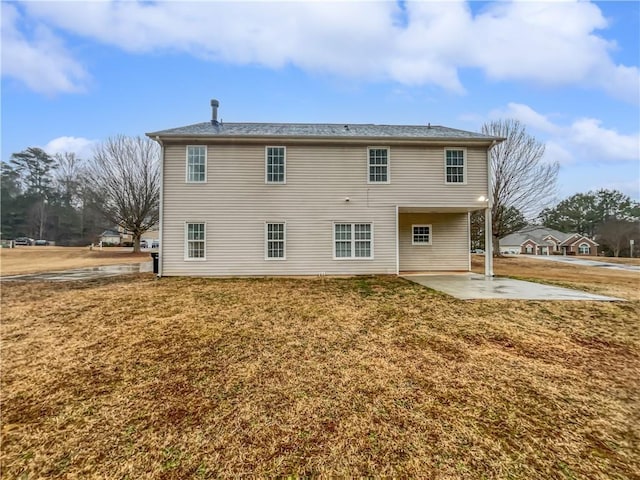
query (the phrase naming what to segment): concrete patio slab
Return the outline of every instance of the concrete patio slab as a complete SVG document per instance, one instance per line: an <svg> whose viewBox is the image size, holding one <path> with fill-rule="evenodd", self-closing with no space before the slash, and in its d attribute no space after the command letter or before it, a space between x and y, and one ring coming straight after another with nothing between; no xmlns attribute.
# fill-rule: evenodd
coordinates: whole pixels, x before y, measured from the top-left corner
<svg viewBox="0 0 640 480"><path fill-rule="evenodd" d="M462 273L464 274L402 275L405 279L464 300L479 299L505 299L528 300L575 300L608 301L624 301L623 299L593 294L576 290L501 277L487 277L473 273Z"/></svg>
<svg viewBox="0 0 640 480"><path fill-rule="evenodd" d="M88 280L116 276L126 274L149 272L153 272L153 262L147 262L91 267L67 270L63 271L7 276L0 277L0 281L51 281L56 282L82 280Z"/></svg>

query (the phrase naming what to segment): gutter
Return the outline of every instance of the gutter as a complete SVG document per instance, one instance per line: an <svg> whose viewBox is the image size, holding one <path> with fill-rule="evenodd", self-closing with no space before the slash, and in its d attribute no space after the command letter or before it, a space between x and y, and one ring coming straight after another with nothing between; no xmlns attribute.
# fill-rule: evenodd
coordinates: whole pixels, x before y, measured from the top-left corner
<svg viewBox="0 0 640 480"><path fill-rule="evenodd" d="M310 143L331 143L342 144L349 143L369 145L373 142L382 142L393 145L428 145L441 144L446 146L460 144L478 146L484 146L489 144L489 150L498 141L489 139L454 137L435 137L431 138L419 137L347 137L303 136L274 135L250 136L212 135L208 134L196 135L175 135L161 136L152 132L145 135L157 140L160 139L164 141L177 142L238 143L271 143L275 141L285 141L289 144L299 143L303 144Z"/></svg>

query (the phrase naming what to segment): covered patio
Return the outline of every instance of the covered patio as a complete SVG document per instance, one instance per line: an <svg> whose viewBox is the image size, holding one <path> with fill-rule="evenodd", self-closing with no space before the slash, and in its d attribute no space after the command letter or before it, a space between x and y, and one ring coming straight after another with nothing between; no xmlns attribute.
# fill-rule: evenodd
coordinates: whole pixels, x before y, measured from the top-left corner
<svg viewBox="0 0 640 480"><path fill-rule="evenodd" d="M492 276L493 272L491 232L491 215L484 197L480 197L476 205L406 206L396 206L396 243L397 273L401 275L427 271L432 272L469 272L471 268L470 243L470 223L471 213L478 210L485 210L485 244L487 245L485 259L485 275Z"/></svg>

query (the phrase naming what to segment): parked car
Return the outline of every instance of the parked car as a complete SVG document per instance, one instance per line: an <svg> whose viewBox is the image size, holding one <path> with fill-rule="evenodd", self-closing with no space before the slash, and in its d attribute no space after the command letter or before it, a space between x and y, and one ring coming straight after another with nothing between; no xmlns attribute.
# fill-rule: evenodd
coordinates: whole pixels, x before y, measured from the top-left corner
<svg viewBox="0 0 640 480"><path fill-rule="evenodd" d="M159 240L156 239L152 241L151 247L152 249L156 249L159 248Z"/></svg>
<svg viewBox="0 0 640 480"><path fill-rule="evenodd" d="M146 239L141 239L140 242L140 248L144 248L144 249L148 248L148 244Z"/></svg>
<svg viewBox="0 0 640 480"><path fill-rule="evenodd" d="M37 246L46 246L50 243L46 240L42 239L37 239L39 240L35 240L34 244Z"/></svg>
<svg viewBox="0 0 640 480"><path fill-rule="evenodd" d="M27 237L19 237L14 240L14 245L24 245L29 246L33 245L34 241L34 240Z"/></svg>

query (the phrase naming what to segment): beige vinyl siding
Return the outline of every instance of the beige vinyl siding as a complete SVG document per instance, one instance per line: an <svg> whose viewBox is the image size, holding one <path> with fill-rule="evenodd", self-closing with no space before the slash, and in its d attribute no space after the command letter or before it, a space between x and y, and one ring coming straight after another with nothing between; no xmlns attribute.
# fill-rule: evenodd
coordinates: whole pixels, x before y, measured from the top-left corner
<svg viewBox="0 0 640 480"><path fill-rule="evenodd" d="M399 219L399 237L400 271L453 270L469 270L468 213L442 214L417 214L401 213ZM412 228L413 224L431 224L431 245L412 245Z"/></svg>
<svg viewBox="0 0 640 480"><path fill-rule="evenodd" d="M163 241L161 258L164 275L360 274L396 272L395 205L422 206L475 206L478 196L486 194L486 149L482 147L467 147L467 185L446 185L444 179L444 147L390 147L390 184L368 184L368 154L366 145L324 146L289 145L279 141L278 145L287 146L287 184L265 184L265 145L209 145L207 152L207 182L202 184L185 183L185 145L165 144L163 183ZM333 222L374 224L373 259L333 260ZM189 221L206 222L206 262L184 262L184 224ZM287 223L286 260L276 262L265 260L264 221ZM468 251L462 261L468 262Z"/></svg>

